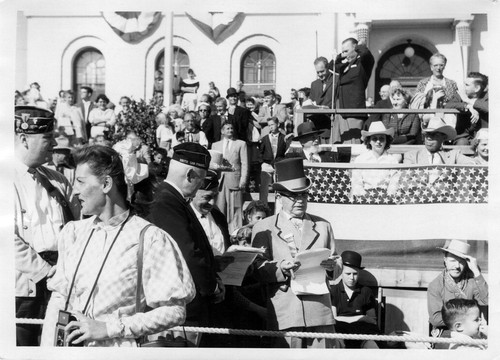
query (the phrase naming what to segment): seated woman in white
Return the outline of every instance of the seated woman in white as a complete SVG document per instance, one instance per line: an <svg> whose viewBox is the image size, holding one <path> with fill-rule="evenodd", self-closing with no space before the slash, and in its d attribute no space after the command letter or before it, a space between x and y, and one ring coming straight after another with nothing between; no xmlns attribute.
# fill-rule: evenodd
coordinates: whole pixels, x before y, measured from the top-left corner
<svg viewBox="0 0 500 360"><path fill-rule="evenodd" d="M364 143L368 150L357 157L354 161L355 164L398 164L398 159L387 152L393 139L394 133L394 128L386 129L381 120L370 124L368 131L362 130L362 135L364 139ZM389 169L371 169L353 169L351 178L352 184L352 195L357 196L364 196L370 190L386 191L390 195L394 195L398 187L398 171Z"/></svg>

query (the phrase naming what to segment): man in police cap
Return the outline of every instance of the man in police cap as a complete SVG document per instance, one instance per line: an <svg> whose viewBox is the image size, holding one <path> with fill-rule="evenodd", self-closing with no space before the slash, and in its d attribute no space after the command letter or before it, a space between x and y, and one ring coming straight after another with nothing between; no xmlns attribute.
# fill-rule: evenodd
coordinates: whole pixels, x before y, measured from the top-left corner
<svg viewBox="0 0 500 360"><path fill-rule="evenodd" d="M65 223L79 219L79 202L72 194L72 187L63 175L42 165L51 159L53 147L57 144L53 138L54 119L52 111L32 106L16 106L15 111L15 152L14 175L15 201L15 250L16 282L16 318L44 318L45 308L50 295L46 286L46 279L54 274L57 257L57 235ZM38 346L39 326L20 324L16 326L17 346Z"/></svg>
<svg viewBox="0 0 500 360"><path fill-rule="evenodd" d="M185 259L194 281L196 288L196 298L187 305L186 325L199 326L210 326L210 308L212 304L220 302L224 299L225 289L217 273L217 268L212 249L208 239L202 226L189 203L204 182L211 158L210 154L206 148L196 143L183 143L173 148L174 152L165 182L159 185L155 194L155 199L150 210L149 221L168 232L177 243ZM201 339L189 339L199 345Z"/></svg>

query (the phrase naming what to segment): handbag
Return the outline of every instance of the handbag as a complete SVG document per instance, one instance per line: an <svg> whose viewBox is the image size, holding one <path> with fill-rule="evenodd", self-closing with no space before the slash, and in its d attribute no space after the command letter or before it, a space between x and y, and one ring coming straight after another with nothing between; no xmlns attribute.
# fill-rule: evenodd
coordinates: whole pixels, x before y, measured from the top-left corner
<svg viewBox="0 0 500 360"><path fill-rule="evenodd" d="M184 338L179 336L174 338L170 333L165 336L159 336L158 339L153 340L149 340L147 335L142 336L137 339L136 340L138 347L184 347L193 346L195 345L188 341L184 327L183 328ZM139 241L137 263L137 270L138 274L137 277L136 300L136 313L140 312L140 290L142 287L142 273L143 263L144 241L144 237L146 230L153 224L148 224L142 229L139 237Z"/></svg>

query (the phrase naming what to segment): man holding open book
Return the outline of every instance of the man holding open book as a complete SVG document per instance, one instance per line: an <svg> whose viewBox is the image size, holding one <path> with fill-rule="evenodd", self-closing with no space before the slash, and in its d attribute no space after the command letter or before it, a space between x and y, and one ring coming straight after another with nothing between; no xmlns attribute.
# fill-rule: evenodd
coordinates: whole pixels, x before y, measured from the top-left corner
<svg viewBox="0 0 500 360"><path fill-rule="evenodd" d="M276 163L276 181L273 185L277 201L282 206L278 214L264 219L255 224L253 231L252 246L266 248L264 256L256 259L260 275L268 288L268 327L272 330L334 332L334 321L331 309L331 302L326 285L327 277L332 278L334 270L338 269L333 255L335 250L333 232L329 222L317 216L306 213L308 190L311 184L310 180L305 176L302 159L290 158ZM299 275L301 264L296 259L297 255L315 253L322 249L329 249L325 259L318 259L317 270L324 269L324 291L296 292L293 282L295 272ZM302 348L333 348L335 341L331 339L318 339L286 338L286 345L283 341L275 346L279 347Z"/></svg>

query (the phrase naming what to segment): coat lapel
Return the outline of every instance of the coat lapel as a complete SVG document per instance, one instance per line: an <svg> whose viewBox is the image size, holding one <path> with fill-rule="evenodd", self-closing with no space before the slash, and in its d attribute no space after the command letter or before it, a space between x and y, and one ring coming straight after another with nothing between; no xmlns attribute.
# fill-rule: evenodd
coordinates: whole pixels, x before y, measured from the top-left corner
<svg viewBox="0 0 500 360"><path fill-rule="evenodd" d="M316 228L316 221L315 223L307 213L303 218L302 239L301 246L300 250L307 250L311 248L315 243L319 237L319 233Z"/></svg>

